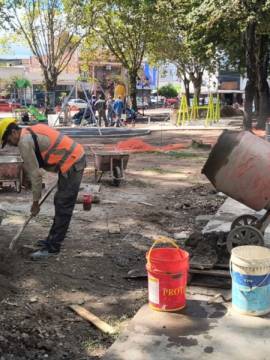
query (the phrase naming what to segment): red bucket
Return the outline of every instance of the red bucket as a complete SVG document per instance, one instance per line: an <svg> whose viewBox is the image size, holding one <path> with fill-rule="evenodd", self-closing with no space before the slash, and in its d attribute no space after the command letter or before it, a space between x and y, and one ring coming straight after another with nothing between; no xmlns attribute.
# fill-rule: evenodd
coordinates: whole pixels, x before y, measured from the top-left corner
<svg viewBox="0 0 270 360"><path fill-rule="evenodd" d="M185 251L180 249L174 240L164 237L159 237L154 243L150 250L146 253L147 263L146 268L148 272L148 293L149 305L152 309L160 311L174 311L182 309L186 306L186 291L187 277L189 266L189 254ZM154 248L157 243L169 243L175 247L173 248Z"/></svg>

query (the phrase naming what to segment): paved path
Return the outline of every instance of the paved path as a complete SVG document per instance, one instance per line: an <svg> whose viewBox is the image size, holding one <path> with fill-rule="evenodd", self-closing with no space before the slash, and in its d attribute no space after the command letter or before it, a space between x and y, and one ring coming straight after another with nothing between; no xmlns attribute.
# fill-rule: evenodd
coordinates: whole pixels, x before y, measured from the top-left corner
<svg viewBox="0 0 270 360"><path fill-rule="evenodd" d="M185 310L180 313L165 313L153 311L146 305L141 308L130 323L128 327L111 347L102 359L107 360L193 360L197 359L204 360L269 360L269 337L270 317L265 318L242 316L221 304L209 304L205 301L191 300Z"/></svg>
<svg viewBox="0 0 270 360"><path fill-rule="evenodd" d="M177 313L170 313L153 311L146 305L141 308L123 332L102 359L107 360L219 360L270 360L269 347L270 315L263 317L254 317L241 315L232 310L230 303L212 303L214 297L195 295L201 291L197 289L191 301L190 296L185 310ZM218 231L228 231L234 218L242 214L255 213L253 210L228 197L214 217L204 229L205 232ZM270 231L268 227L265 241L269 243ZM256 215L262 215L264 210ZM189 294L192 289L188 287Z"/></svg>

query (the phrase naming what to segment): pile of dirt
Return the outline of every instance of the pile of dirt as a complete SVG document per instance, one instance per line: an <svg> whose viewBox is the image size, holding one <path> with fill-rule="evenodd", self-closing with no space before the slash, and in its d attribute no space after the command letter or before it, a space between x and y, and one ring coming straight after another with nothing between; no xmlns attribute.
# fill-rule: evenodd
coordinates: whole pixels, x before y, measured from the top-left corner
<svg viewBox="0 0 270 360"><path fill-rule="evenodd" d="M60 309L54 308L44 304L25 304L24 310L18 309L16 302L10 300L5 302L2 306L7 310L14 306L17 309L15 318L11 318L7 321L4 311L0 315L1 333L0 337L0 358L6 360L16 360L45 359L47 358L56 360L73 359L94 359L94 357L89 357L73 347L73 341L80 343L82 339L78 332L78 324L72 317L70 322L66 322L64 313ZM84 336L87 336L87 326L83 322L84 330ZM88 335L92 335L88 327ZM5 357L1 357L2 353Z"/></svg>
<svg viewBox="0 0 270 360"><path fill-rule="evenodd" d="M229 263L230 254L229 254L226 246L227 232L215 232L207 233L203 234L199 232L193 232L190 236L185 242L185 248L189 253L191 258L190 263L191 268L205 269L209 269L213 268L217 264L228 265Z"/></svg>
<svg viewBox="0 0 270 360"><path fill-rule="evenodd" d="M161 152L165 151L169 151L183 149L189 147L185 144L177 143L179 144L173 144L162 146L154 146L143 141L143 140L136 138L132 138L127 140L121 141L116 144L116 149L119 150L123 150L131 152L144 152L161 151Z"/></svg>
<svg viewBox="0 0 270 360"><path fill-rule="evenodd" d="M221 117L228 117L239 116L243 115L243 111L239 109L235 109L234 107L229 105L226 105L221 108Z"/></svg>

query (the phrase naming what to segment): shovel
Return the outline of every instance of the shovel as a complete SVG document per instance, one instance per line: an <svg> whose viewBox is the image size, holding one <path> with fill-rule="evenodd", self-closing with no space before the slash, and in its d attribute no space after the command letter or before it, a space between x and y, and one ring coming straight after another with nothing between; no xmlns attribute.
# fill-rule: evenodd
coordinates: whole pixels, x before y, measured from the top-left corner
<svg viewBox="0 0 270 360"><path fill-rule="evenodd" d="M17 241L28 224L33 217L33 216L31 213L25 221L21 228L14 237L10 243L9 248L9 250L13 250L15 245ZM41 206L48 197L56 187L58 183L54 183L47 191L40 200L39 203L40 208Z"/></svg>

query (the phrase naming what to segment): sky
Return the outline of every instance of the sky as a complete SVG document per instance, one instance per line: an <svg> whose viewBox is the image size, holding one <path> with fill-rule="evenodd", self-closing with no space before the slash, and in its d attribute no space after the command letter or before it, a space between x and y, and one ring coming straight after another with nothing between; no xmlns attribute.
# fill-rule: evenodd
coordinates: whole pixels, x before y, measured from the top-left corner
<svg viewBox="0 0 270 360"><path fill-rule="evenodd" d="M8 53L0 54L0 59L4 59L6 58L10 59L23 58L29 58L32 54L32 53L28 47L22 45L16 44L14 44L10 46L10 51L6 52Z"/></svg>

